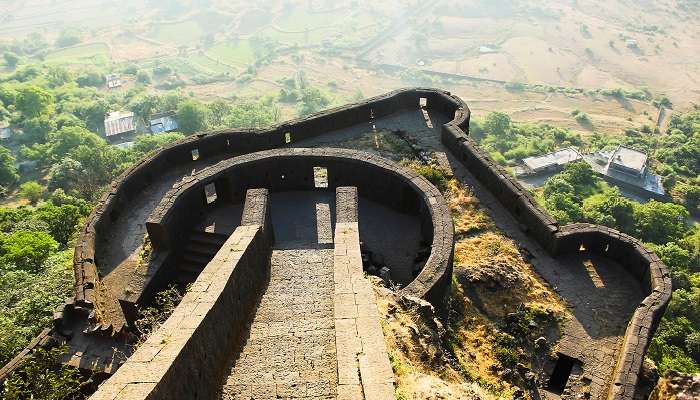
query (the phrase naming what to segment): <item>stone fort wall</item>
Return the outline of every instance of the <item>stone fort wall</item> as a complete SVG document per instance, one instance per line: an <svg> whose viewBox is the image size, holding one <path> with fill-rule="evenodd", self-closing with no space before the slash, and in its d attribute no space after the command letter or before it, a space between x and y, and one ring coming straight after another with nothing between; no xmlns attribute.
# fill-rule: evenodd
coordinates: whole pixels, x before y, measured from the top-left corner
<svg viewBox="0 0 700 400"><path fill-rule="evenodd" d="M266 131L224 131L192 136L153 153L128 170L115 181L91 214L77 242L74 263L76 281L74 307L87 313L95 307L99 280L95 260L95 238L119 217L119 213L142 188L158 179L158 174L172 166L195 162L192 151L197 150L199 159L238 155L285 146L292 142L321 135L330 130L343 128L391 114L402 109L417 108L420 99L425 99L427 108L439 110L450 115L454 114L454 119L442 127L442 141L481 183L486 186L521 224L522 228L553 255L579 250L583 247L588 251L594 251L617 260L642 283L647 295L636 311L626 331L623 350L620 354L610 397L616 399L632 399L643 358L671 295L671 282L666 268L656 256L635 239L607 228L587 225L560 226L554 219L538 206L534 198L512 177L482 152L468 135L470 112L466 104L448 92L438 90L414 88L396 91L355 104L326 111L300 120L292 121ZM423 284L434 287L438 280L434 279Z"/></svg>
<svg viewBox="0 0 700 400"><path fill-rule="evenodd" d="M252 320L258 302L270 275L270 256L274 239L269 214L268 192L264 189L253 189L248 191L244 207L242 223L233 233L187 292L171 316L150 336L115 374L90 398L94 400L132 399L210 399L216 397L229 356L242 348L248 335L247 326Z"/></svg>
<svg viewBox="0 0 700 400"><path fill-rule="evenodd" d="M187 239L185 233L213 203L208 203L205 193L205 187L214 184L217 197L216 201L239 202L248 188L267 187L271 192L303 190L333 190L339 187L350 186L357 187L361 196L402 212L420 217L424 240L431 243L431 252L422 271L414 281L402 290L406 293L430 301L438 307L443 305L452 275L452 260L454 233L451 214L441 193L426 179L414 172L385 159L361 151L333 148L318 148L310 149L293 148L271 150L253 153L223 161L201 171L190 178L173 186L153 212L147 223L147 230L154 249L176 252ZM144 293L156 293L166 285L170 269L175 265L163 265L150 278ZM314 170L317 166L326 168L328 176L328 188L315 189Z"/></svg>

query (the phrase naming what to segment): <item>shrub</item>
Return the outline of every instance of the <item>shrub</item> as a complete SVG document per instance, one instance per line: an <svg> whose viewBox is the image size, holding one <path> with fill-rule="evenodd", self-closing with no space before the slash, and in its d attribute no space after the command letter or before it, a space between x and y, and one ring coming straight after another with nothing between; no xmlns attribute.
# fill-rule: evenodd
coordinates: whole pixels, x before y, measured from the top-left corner
<svg viewBox="0 0 700 400"><path fill-rule="evenodd" d="M59 400L80 398L80 393L83 387L90 383L90 380L82 377L77 369L65 366L59 363L62 354L68 351L67 346L46 350L39 348L35 350L21 368L10 376L4 384L2 395L5 400L22 400L26 399L41 400Z"/></svg>
<svg viewBox="0 0 700 400"><path fill-rule="evenodd" d="M136 328L140 336L140 342L142 342L163 323L167 320L182 299L182 295L175 286L171 286L167 289L156 294L155 303L157 306L139 309L140 318L135 323Z"/></svg>
<svg viewBox="0 0 700 400"><path fill-rule="evenodd" d="M57 250L58 244L48 233L39 231L19 231L11 234L4 238L0 242L0 261L6 264L10 264L25 270L38 271L42 264L53 253Z"/></svg>
<svg viewBox="0 0 700 400"><path fill-rule="evenodd" d="M522 83L518 82L509 82L505 84L505 86L506 90L518 92L520 92L524 91L525 87L526 86Z"/></svg>
<svg viewBox="0 0 700 400"><path fill-rule="evenodd" d="M19 193L21 197L28 200L33 205L38 203L38 202L43 196L45 192L45 188L38 183L34 181L30 181L22 184L19 188Z"/></svg>
<svg viewBox="0 0 700 400"><path fill-rule="evenodd" d="M416 171L425 178L438 188L443 193L447 188L450 177L443 169L430 165L421 165L416 167Z"/></svg>

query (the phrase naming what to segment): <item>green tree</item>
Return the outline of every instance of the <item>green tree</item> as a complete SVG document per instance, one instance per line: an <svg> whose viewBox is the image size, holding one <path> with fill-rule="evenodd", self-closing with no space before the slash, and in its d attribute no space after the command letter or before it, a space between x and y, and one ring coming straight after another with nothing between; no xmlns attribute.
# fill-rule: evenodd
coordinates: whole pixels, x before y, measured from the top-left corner
<svg viewBox="0 0 700 400"><path fill-rule="evenodd" d="M129 156L131 160L137 161L150 152L154 150L162 147L168 144L186 137L180 133L170 132L168 133L163 133L155 135L144 135L137 137L133 145L129 150L130 154Z"/></svg>
<svg viewBox="0 0 700 400"><path fill-rule="evenodd" d="M137 72L136 78L137 82L146 85L151 83L151 76L147 71L143 70Z"/></svg>
<svg viewBox="0 0 700 400"><path fill-rule="evenodd" d="M685 184L680 190L682 194L684 203L689 210L694 213L700 213L700 185Z"/></svg>
<svg viewBox="0 0 700 400"><path fill-rule="evenodd" d="M72 148L60 162L52 167L50 174L49 189L54 190L60 187L69 192L76 193L81 197L87 199L94 199L99 196L101 188L111 182L125 167L127 153L101 141L94 145L82 144Z"/></svg>
<svg viewBox="0 0 700 400"><path fill-rule="evenodd" d="M97 135L82 127L72 127L65 127L49 135L49 155L53 162L59 161L71 151L81 145L92 147L99 147L107 145L106 141Z"/></svg>
<svg viewBox="0 0 700 400"><path fill-rule="evenodd" d="M482 125L485 132L494 135L499 138L510 137L511 130L511 126L512 122L510 117L506 114L501 112L492 112L487 115Z"/></svg>
<svg viewBox="0 0 700 400"><path fill-rule="evenodd" d="M73 46L80 43L82 40L78 32L74 30L71 29L61 32L55 43L57 47L66 47Z"/></svg>
<svg viewBox="0 0 700 400"><path fill-rule="evenodd" d="M261 101L259 102L245 102L237 104L230 109L228 114L223 119L222 127L231 128L257 128L268 127L278 122L280 117L280 111L278 106L270 101Z"/></svg>
<svg viewBox="0 0 700 400"><path fill-rule="evenodd" d="M20 88L17 92L16 103L17 110L21 112L26 118L33 118L41 115L50 113L53 109L54 99L53 95L48 91L41 87L34 85L27 85Z"/></svg>
<svg viewBox="0 0 700 400"><path fill-rule="evenodd" d="M11 68L15 68L17 65L19 61L19 57L14 53L10 52L5 52L3 55L4 60L6 65Z"/></svg>
<svg viewBox="0 0 700 400"><path fill-rule="evenodd" d="M13 185L18 181L19 177L17 169L15 165L15 159L12 154L10 150L3 146L0 146L0 185L7 187Z"/></svg>
<svg viewBox="0 0 700 400"><path fill-rule="evenodd" d="M34 272L37 272L41 266L58 248L58 244L47 232L33 231L18 231L0 239L0 261L7 265L13 265L21 269Z"/></svg>
<svg viewBox="0 0 700 400"><path fill-rule="evenodd" d="M50 85L55 88L63 85L72 81L72 76L70 72L66 69L62 67L58 66L50 66L45 74Z"/></svg>
<svg viewBox="0 0 700 400"><path fill-rule="evenodd" d="M206 128L206 123L208 119L208 110L200 102L190 99L182 102L178 105L177 112L177 118L180 130L186 134L190 134L201 131Z"/></svg>
<svg viewBox="0 0 700 400"><path fill-rule="evenodd" d="M18 373L13 373L5 384L3 394L5 400L23 400L27 399L42 400L63 400L71 398L78 398L82 388L91 381L82 378L77 369L60 364L61 356L69 350L65 346L49 350L39 349L33 351L28 361L23 364Z"/></svg>
<svg viewBox="0 0 700 400"><path fill-rule="evenodd" d="M162 111L162 102L160 97L158 96L148 94L144 94L131 99L129 107L131 111L133 111L137 115L145 119L150 118L151 115L157 112Z"/></svg>
<svg viewBox="0 0 700 400"><path fill-rule="evenodd" d="M299 106L299 115L303 117L320 111L328 107L331 102L330 98L327 96L317 88L309 87L303 88L300 93Z"/></svg>
<svg viewBox="0 0 700 400"><path fill-rule="evenodd" d="M583 212L584 220L593 223L608 226L619 230L623 232L633 233L635 220L634 219L634 207L632 202L623 196L617 188L613 188L602 193L591 196L587 198L583 201Z"/></svg>
<svg viewBox="0 0 700 400"><path fill-rule="evenodd" d="M560 223L565 224L579 222L583 219L581 208L579 203L573 198L571 194L565 193L556 193L551 196L547 197L545 201L545 206L555 219L557 219Z"/></svg>
<svg viewBox="0 0 700 400"><path fill-rule="evenodd" d="M686 349L689 355L693 358L696 363L700 364L700 332L694 332L687 337L686 341Z"/></svg>
<svg viewBox="0 0 700 400"><path fill-rule="evenodd" d="M72 236L76 231L78 222L80 221L81 215L80 209L76 206L67 204L58 206L51 204L44 204L36 210L36 217L47 224L50 233L57 242L63 246L67 245Z"/></svg>
<svg viewBox="0 0 700 400"><path fill-rule="evenodd" d="M92 70L93 71L86 71L80 74L76 79L76 81L80 87L102 87L105 83L105 78L100 72Z"/></svg>
<svg viewBox="0 0 700 400"><path fill-rule="evenodd" d="M33 181L29 181L20 185L19 189L19 193L22 198L29 200L31 204L35 205L42 199L45 192L45 188L37 182Z"/></svg>
<svg viewBox="0 0 700 400"><path fill-rule="evenodd" d="M46 115L42 115L37 117L25 119L22 124L23 133L18 137L20 143L28 145L39 143L43 143L47 141L49 133L56 129L56 123L54 119Z"/></svg>
<svg viewBox="0 0 700 400"><path fill-rule="evenodd" d="M567 181L572 184L577 194L590 194L600 182L600 180L587 162L581 161L578 162L570 163L566 165L563 172L566 176Z"/></svg>
<svg viewBox="0 0 700 400"><path fill-rule="evenodd" d="M675 204L659 202L653 200L647 203L635 205L636 236L644 241L659 244L664 244L673 241L681 240L688 231L687 220L689 213L683 206Z"/></svg>

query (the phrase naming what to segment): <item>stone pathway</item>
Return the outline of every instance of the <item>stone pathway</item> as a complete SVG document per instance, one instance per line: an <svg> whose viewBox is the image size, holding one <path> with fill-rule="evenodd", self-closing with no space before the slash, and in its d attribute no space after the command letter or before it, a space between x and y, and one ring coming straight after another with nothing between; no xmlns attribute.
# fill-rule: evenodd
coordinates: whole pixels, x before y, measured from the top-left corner
<svg viewBox="0 0 700 400"><path fill-rule="evenodd" d="M335 399L337 382L337 366L333 309L333 249L295 249L273 251L270 283L262 298L251 328L250 336L241 353L236 356L235 363L223 388L222 399L263 399L286 398L311 399Z"/></svg>
<svg viewBox="0 0 700 400"><path fill-rule="evenodd" d="M338 380L333 296L334 292L334 266L333 249L328 245L333 242L331 204L332 194L323 192L316 194L294 192L283 195L273 195L273 221L276 237L276 249L272 252L270 281L261 299L245 345L241 352L233 357L231 370L222 389L222 399L275 399L279 398L310 399L336 399Z"/></svg>

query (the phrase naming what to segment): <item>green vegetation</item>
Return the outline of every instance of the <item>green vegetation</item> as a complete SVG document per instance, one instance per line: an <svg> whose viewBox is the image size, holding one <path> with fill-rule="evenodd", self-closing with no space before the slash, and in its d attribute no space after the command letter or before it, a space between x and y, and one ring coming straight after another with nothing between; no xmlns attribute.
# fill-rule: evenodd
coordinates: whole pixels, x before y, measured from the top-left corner
<svg viewBox="0 0 700 400"><path fill-rule="evenodd" d="M569 131L544 125L514 124L506 114L492 113L482 120L472 122L471 132L496 161L504 165L514 165L516 161L525 157L542 154L570 145L587 147L589 151L610 150L621 144L637 148L650 154L652 170L663 176L664 185L676 203L649 202L641 204L625 198L617 188L611 187L599 179L588 164L583 162L570 164L560 173L548 179L542 189L536 194L541 204L561 223L586 222L608 226L637 237L649 245L670 268L675 290L671 304L651 347L649 355L657 364L662 372L671 369L688 372L699 371L698 339L700 332L700 258L700 228L688 224L690 214L700 216L700 109L686 114L676 114L672 117L667 135L653 135L650 128L628 129L622 135L613 137L594 134L585 140ZM590 120L579 110L574 110L571 115L584 123ZM613 94L622 97L638 97L620 90ZM508 353L504 351L501 357L507 361Z"/></svg>
<svg viewBox="0 0 700 400"><path fill-rule="evenodd" d="M109 144L101 135L104 116L109 111L130 110L143 120L159 112L174 112L183 132L191 133L206 129L262 127L279 122L280 113L273 98L234 103L219 101L206 104L178 91L153 96L140 85L129 91L115 93L104 90L105 71L93 67L76 74L56 65L21 65L12 72L0 77L0 119L8 121L15 134L0 147L0 196L10 204L0 207L0 359L3 366L44 328L50 326L53 310L72 293L72 250L77 231L106 186L120 173L149 152L185 136L179 133L138 136L131 147L124 149ZM31 393L38 399L52 399L41 384L23 378L32 376L34 366L51 361L53 356L36 352L37 361L27 364L28 370L15 375L5 384L4 398ZM153 310L144 310L139 329L144 332L156 325L175 300L171 297ZM58 388L64 383L72 388L79 382L73 372L62 369L47 369L46 382ZM329 104L318 92L306 98L308 110ZM126 67L144 82L151 79L148 72L134 67ZM169 75L172 69L157 65L153 70L154 74ZM67 389L61 395L73 392ZM18 166L24 165L20 174Z"/></svg>
<svg viewBox="0 0 700 400"><path fill-rule="evenodd" d="M580 146L582 142L581 136L566 129L556 127L546 124L514 124L508 115L500 112L489 113L482 121L473 120L470 127L470 132L477 140L482 148L489 153L494 160L502 165L514 165L516 161L527 157L541 155L567 146Z"/></svg>
<svg viewBox="0 0 700 400"><path fill-rule="evenodd" d="M620 100L629 99L633 99L643 101L647 101L652 100L653 96L648 88L631 89L619 88L613 89L602 89L597 92L603 95L616 98Z"/></svg>
<svg viewBox="0 0 700 400"><path fill-rule="evenodd" d="M254 62L256 57L256 53L250 41L246 40L242 40L234 42L218 44L208 50L207 55L226 63L238 66L246 66Z"/></svg>
<svg viewBox="0 0 700 400"><path fill-rule="evenodd" d="M17 354L39 333L51 324L54 308L68 297L72 291L73 280L72 259L72 250L64 250L54 254L41 263L40 268L22 269L5 262L6 254L2 258L3 265L0 269L0 285L3 289L0 293L0 364L5 364ZM40 248L41 254L32 253L25 251L23 256L18 258L33 265L45 256L45 249L41 250L41 243L34 245L30 243L31 248ZM43 237L43 243L50 242L49 238ZM21 232L26 235L27 230ZM3 246L3 252L5 247L5 240ZM53 247L53 243L48 244ZM30 237L27 242L31 241Z"/></svg>
<svg viewBox="0 0 700 400"><path fill-rule="evenodd" d="M85 44L55 51L47 54L45 58L47 62L60 65L63 64L73 64L96 65L106 65L108 61L108 46L104 44Z"/></svg>
<svg viewBox="0 0 700 400"><path fill-rule="evenodd" d="M23 400L27 399L38 400L59 400L84 398L80 395L83 387L91 383L90 379L80 374L78 370L56 363L68 349L64 347L58 347L50 350L38 349L33 352L29 360L23 364L20 370L15 373L5 382L2 394L5 400Z"/></svg>
<svg viewBox="0 0 700 400"><path fill-rule="evenodd" d="M682 205L652 201L641 205L622 196L617 188L612 188L597 178L587 163L580 162L567 165L564 171L547 180L539 199L551 214L562 223L587 222L608 226L639 238L655 251L670 270L675 291L671 303L651 346L649 355L656 363L662 373L670 369L682 372L698 372L700 363L698 348L698 338L700 334L700 228L687 226L688 212Z"/></svg>
<svg viewBox="0 0 700 400"><path fill-rule="evenodd" d="M139 309L140 318L135 321L135 326L140 337L139 340L141 343L145 341L147 337L168 319L182 299L183 295L175 286L171 286L166 289L158 293L155 298L155 306Z"/></svg>
<svg viewBox="0 0 700 400"><path fill-rule="evenodd" d="M425 178L438 188L442 192L448 189L449 182L452 177L448 174L441 168L433 165L424 165L421 164L413 166L416 171Z"/></svg>
<svg viewBox="0 0 700 400"><path fill-rule="evenodd" d="M579 124L587 128L592 128L592 122L589 116L585 113L577 109L573 111L572 110L571 114Z"/></svg>

